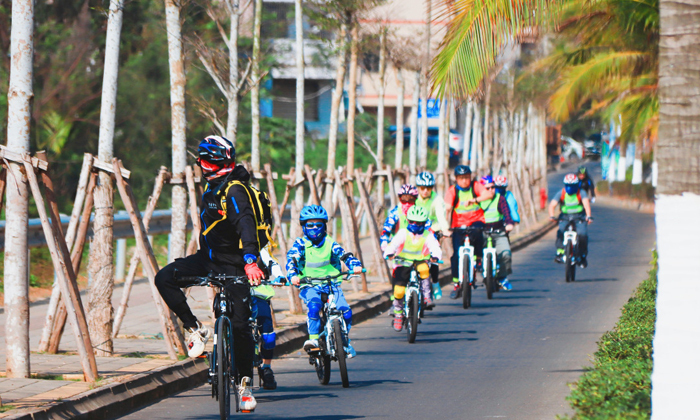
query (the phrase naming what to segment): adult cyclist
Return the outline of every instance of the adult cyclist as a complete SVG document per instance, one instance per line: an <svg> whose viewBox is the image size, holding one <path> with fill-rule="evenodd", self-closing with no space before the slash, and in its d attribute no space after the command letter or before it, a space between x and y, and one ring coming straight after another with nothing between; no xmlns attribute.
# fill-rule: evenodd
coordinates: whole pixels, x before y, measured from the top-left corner
<svg viewBox="0 0 700 420"><path fill-rule="evenodd" d="M448 207L447 211L451 219L453 254L451 258L451 268L454 288L450 295L450 299L457 299L462 295L459 283L459 259L458 250L464 244L465 238L469 236L470 244L474 247L478 262L483 251L483 234L479 231L467 231L466 227L483 227L485 222L483 210L479 207L479 202L494 197L494 191L486 191L481 184L472 181L471 170L467 165L458 165L455 169L456 185L449 188L446 194L445 201Z"/></svg>
<svg viewBox="0 0 700 420"><path fill-rule="evenodd" d="M515 197L512 191L507 191L508 183L507 177L503 175L499 175L494 178L494 182L496 189L496 193L497 193L505 197L509 208L512 221L516 224L520 224L520 217L518 209L518 205Z"/></svg>
<svg viewBox="0 0 700 420"><path fill-rule="evenodd" d="M578 238L578 246L580 257L580 266L584 269L587 265L587 253L588 249L587 236L587 225L592 223L590 202L587 194L585 190L581 189L578 177L572 173L565 175L564 186L560 195L551 201L549 207L549 215L552 220L559 220L559 226L555 243L556 249L555 261L563 264L565 252L563 242L564 232L569 222L573 220L576 224L576 231ZM557 206L561 206L561 213L557 219L554 212Z"/></svg>
<svg viewBox="0 0 700 420"><path fill-rule="evenodd" d="M596 189L595 184L585 166L579 166L577 175L580 183L580 188L586 192L589 195L591 202L595 202L596 193Z"/></svg>
<svg viewBox="0 0 700 420"><path fill-rule="evenodd" d="M177 259L160 270L155 277L155 283L165 303L181 320L188 335L187 341L188 355L193 358L201 356L212 333L198 321L187 303L186 296L174 279L175 271L182 277L205 276L212 272L235 276L246 276L250 284L232 284L226 285L234 305L231 316L236 366L240 382L241 410L253 412L257 404L251 390L253 372L254 346L248 321L251 315L249 303L251 296L251 286L257 286L265 275L258 265L260 253L255 215L248 193L250 174L243 166L236 166L234 145L227 139L219 136L209 136L200 142L197 162L201 167L208 184L202 198L203 209L200 216L204 230L200 235L200 248L196 254ZM223 200L227 204L225 209L222 205Z"/></svg>
<svg viewBox="0 0 700 420"><path fill-rule="evenodd" d="M496 277L501 288L507 291L512 290L512 286L508 280L507 276L512 273L512 254L509 239L507 233L513 230L514 224L506 197L497 192L492 198L480 201L479 205L484 212L485 228L498 230L499 232L492 235L496 252L498 269L496 275ZM494 182L491 176L483 176L480 181L486 191L489 192L496 189Z"/></svg>
<svg viewBox="0 0 700 420"><path fill-rule="evenodd" d="M417 175L416 180L416 184L418 191L418 197L416 201L416 205L423 208L428 215L432 226L432 230L435 234L438 239L439 233L448 238L451 234L446 216L446 205L444 199L434 191L435 183L435 177L429 172L425 171ZM430 265L430 272L432 283L432 292L436 299L440 299L443 295L438 281L439 269L438 265Z"/></svg>

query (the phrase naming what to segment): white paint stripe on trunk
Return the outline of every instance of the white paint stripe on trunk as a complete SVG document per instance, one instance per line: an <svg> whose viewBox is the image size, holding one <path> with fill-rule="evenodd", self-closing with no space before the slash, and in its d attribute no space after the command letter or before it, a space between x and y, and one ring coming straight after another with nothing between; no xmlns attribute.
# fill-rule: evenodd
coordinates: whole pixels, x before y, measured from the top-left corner
<svg viewBox="0 0 700 420"><path fill-rule="evenodd" d="M659 195L656 200L657 246L659 261L656 331L654 341L654 365L652 377L652 419L684 419L697 418L698 414L696 399L700 391L700 290L700 225L696 221L700 208L700 196L686 193L681 196Z"/></svg>

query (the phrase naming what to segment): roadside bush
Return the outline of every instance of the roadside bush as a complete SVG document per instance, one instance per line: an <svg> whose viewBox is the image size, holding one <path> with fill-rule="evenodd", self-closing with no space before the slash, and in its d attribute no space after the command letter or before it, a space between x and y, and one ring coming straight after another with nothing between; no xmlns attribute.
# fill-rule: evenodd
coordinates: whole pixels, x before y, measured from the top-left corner
<svg viewBox="0 0 700 420"><path fill-rule="evenodd" d="M610 184L608 181L604 180L599 180L596 186L597 193L601 195L609 195L610 193Z"/></svg>
<svg viewBox="0 0 700 420"><path fill-rule="evenodd" d="M588 369L572 387L572 393L567 399L576 413L572 417L559 417L560 419L579 420L630 419L649 419L651 412L651 402L652 342L654 334L656 290L657 284L656 275L657 269L655 252L649 276L638 288L622 310L622 314L614 329L604 334L598 343L599 347L594 356L593 367Z"/></svg>
<svg viewBox="0 0 700 420"><path fill-rule="evenodd" d="M614 196L631 197L632 187L631 181L615 181L610 184L611 185L612 195Z"/></svg>
<svg viewBox="0 0 700 420"><path fill-rule="evenodd" d="M632 185L631 197L640 200L644 202L653 202L655 197L655 191L654 187L650 184L643 183L636 185Z"/></svg>

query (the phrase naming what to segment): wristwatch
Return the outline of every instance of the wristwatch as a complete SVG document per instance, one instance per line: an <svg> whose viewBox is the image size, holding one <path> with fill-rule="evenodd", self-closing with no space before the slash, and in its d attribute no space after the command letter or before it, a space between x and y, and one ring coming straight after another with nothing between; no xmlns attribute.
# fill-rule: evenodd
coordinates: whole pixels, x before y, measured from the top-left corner
<svg viewBox="0 0 700 420"><path fill-rule="evenodd" d="M246 264L252 264L256 263L257 259L253 255L249 254L247 254L244 256L244 260Z"/></svg>

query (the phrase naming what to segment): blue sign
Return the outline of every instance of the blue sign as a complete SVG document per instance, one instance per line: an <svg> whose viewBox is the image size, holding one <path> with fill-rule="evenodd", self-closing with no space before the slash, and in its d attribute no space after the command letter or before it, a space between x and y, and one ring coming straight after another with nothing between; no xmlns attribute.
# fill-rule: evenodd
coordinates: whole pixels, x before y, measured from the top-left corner
<svg viewBox="0 0 700 420"><path fill-rule="evenodd" d="M426 103L427 115L428 118L439 118L440 112L440 100L433 98L429 98ZM418 118L422 118L422 98L419 98L418 107Z"/></svg>

